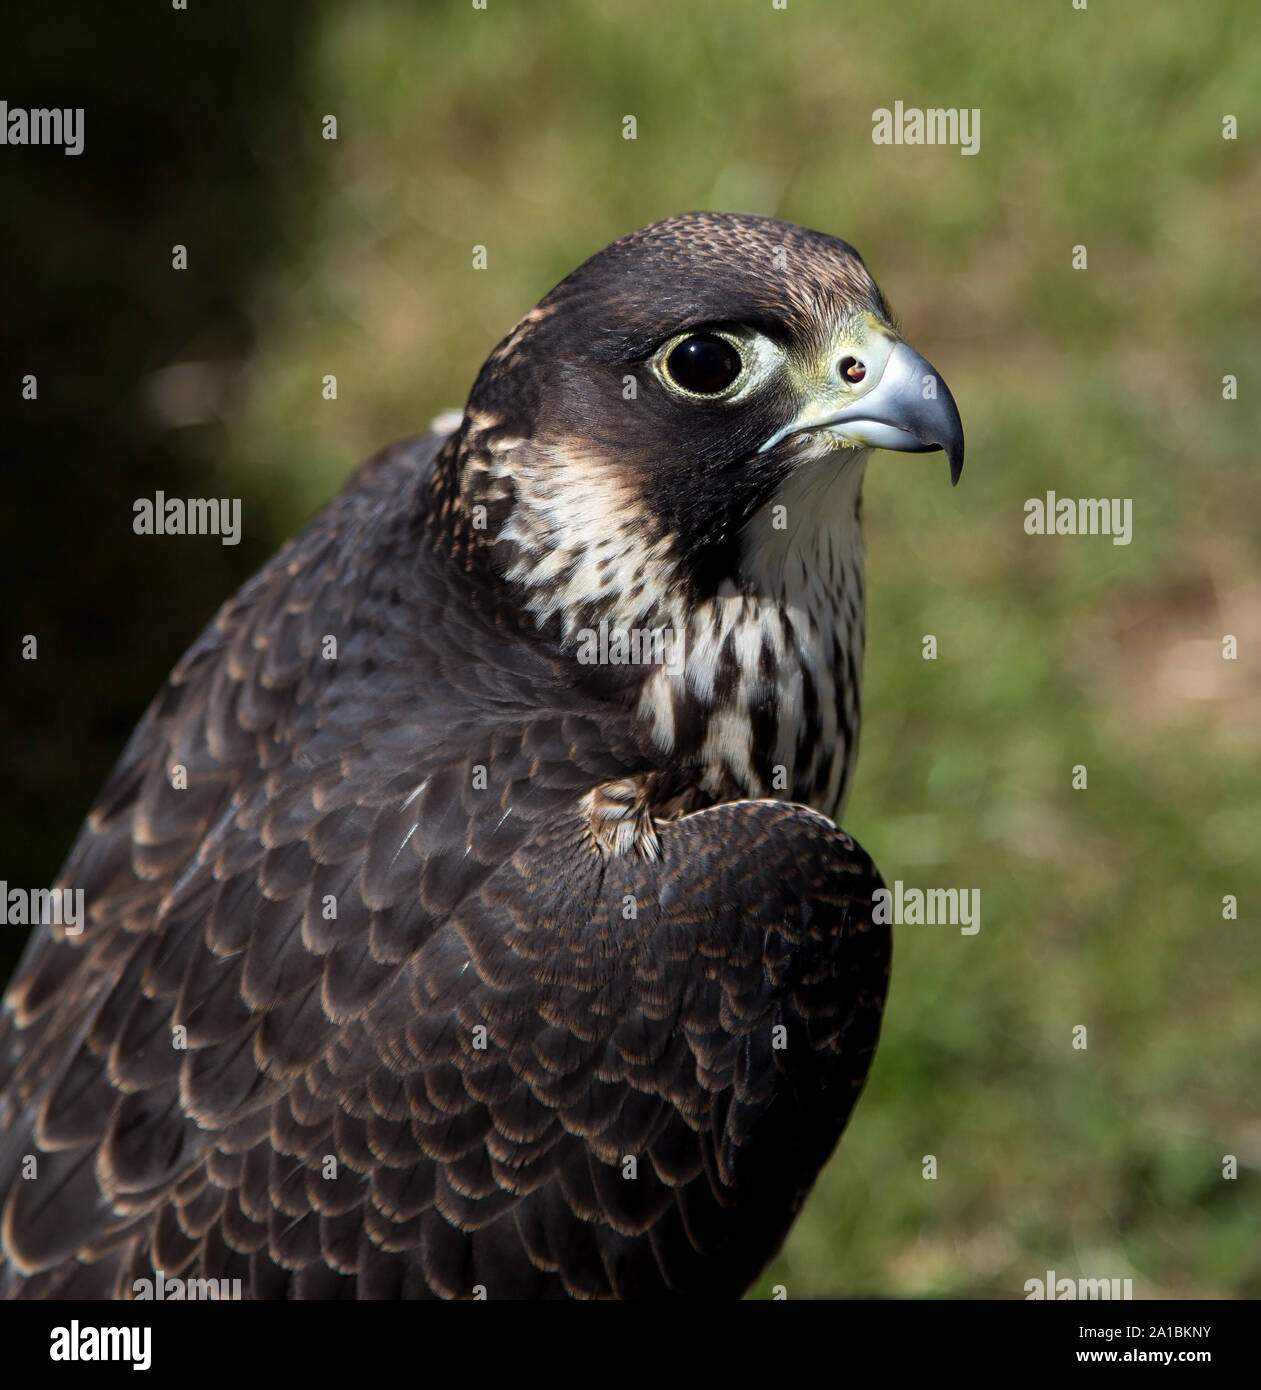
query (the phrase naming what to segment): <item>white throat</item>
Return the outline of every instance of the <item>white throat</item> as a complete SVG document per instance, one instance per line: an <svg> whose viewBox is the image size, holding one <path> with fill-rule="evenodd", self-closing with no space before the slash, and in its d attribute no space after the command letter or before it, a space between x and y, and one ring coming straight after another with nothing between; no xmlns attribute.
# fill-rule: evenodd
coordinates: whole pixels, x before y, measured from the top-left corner
<svg viewBox="0 0 1261 1390"><path fill-rule="evenodd" d="M804 800L829 815L839 814L856 757L859 716L859 679L864 641L863 548L859 503L868 450L832 450L799 468L746 529L739 583L725 583L716 596L679 615L684 634L682 671L657 671L642 690L639 711L663 751L674 751L683 714L696 705L709 714L700 757L713 792L728 778L752 795ZM753 747L754 714L769 707L774 711L773 747Z"/></svg>
<svg viewBox="0 0 1261 1390"><path fill-rule="evenodd" d="M710 598L695 603L677 571L673 536L645 534L624 485L593 461L550 453L510 440L489 461L488 495L511 480L517 505L499 535L519 545L519 558L507 577L524 585L536 623L559 617L565 644L615 662L622 649L649 662L635 709L648 737L660 750L701 764L703 789L718 798L735 794L803 801L831 816L839 813L855 762L859 711L859 681L864 635L860 494L868 450L832 447L820 436L811 457L803 457L774 497L745 528L739 571ZM532 448L531 468L513 468L512 453L523 446ZM611 631L595 637L587 626L594 611Z"/></svg>

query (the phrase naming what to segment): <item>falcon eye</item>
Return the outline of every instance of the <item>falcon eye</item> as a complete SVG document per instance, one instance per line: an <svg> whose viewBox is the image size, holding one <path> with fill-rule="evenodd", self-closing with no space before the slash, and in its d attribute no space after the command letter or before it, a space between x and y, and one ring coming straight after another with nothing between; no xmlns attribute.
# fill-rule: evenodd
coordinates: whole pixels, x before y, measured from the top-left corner
<svg viewBox="0 0 1261 1390"><path fill-rule="evenodd" d="M685 338L672 349L664 363L666 373L670 380L684 391L695 395L710 396L722 393L740 376L743 366L740 355L729 341L712 334L698 333Z"/></svg>
<svg viewBox="0 0 1261 1390"><path fill-rule="evenodd" d="M852 383L856 384L862 381L866 374L866 369L864 364L850 355L842 358L839 364L839 369L842 375Z"/></svg>

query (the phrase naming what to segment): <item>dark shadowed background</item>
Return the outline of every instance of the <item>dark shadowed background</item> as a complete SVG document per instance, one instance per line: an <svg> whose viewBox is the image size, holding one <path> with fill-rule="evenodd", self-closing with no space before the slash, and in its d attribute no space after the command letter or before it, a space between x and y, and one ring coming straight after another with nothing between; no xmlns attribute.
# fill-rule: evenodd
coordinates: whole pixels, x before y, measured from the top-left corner
<svg viewBox="0 0 1261 1390"><path fill-rule="evenodd" d="M883 1043L851 1130L760 1292L1016 1297L1043 1274L1133 1279L1135 1296L1261 1296L1261 1116L1258 1111L1261 554L1257 399L1261 386L1261 29L1247 7L1224 0L1018 7L996 1L838 6L830 0L653 0L526 4L272 3L223 13L197 0L183 13L155 4L48 6L5 21L0 97L12 107L84 107L85 152L0 147L4 796L0 800L0 880L26 889L50 882L111 763L163 677L218 604L376 448L461 403L486 352L557 279L605 242L651 219L702 206L770 213L845 237L861 250L916 346L950 382L968 430L968 467L953 493L938 461L878 454L867 484L869 631L863 751L846 821L893 883L980 889L981 931L902 926ZM242 541L133 535L133 503L157 492L242 499ZM1026 535L1023 504L1047 493L1132 500L1134 539ZM980 151L872 144L872 111L905 106L980 108ZM0 926L0 975L16 960L25 930Z"/></svg>

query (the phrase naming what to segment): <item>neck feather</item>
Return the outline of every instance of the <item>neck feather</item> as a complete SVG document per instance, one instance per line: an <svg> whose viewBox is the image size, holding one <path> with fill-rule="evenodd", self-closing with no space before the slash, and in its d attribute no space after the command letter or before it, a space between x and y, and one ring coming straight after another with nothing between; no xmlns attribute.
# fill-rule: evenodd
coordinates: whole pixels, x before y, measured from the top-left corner
<svg viewBox="0 0 1261 1390"><path fill-rule="evenodd" d="M512 497L489 543L507 545L506 579L522 587L525 607L539 628L549 628L579 659L634 662L638 678L623 686L646 739L662 753L697 765L703 792L712 797L765 796L802 801L833 816L840 813L856 757L864 625L860 496L867 451L833 450L803 462L744 530L738 569L711 594L699 597L684 570L675 538L654 521L652 510L604 463L505 439L474 470L478 489L496 501Z"/></svg>

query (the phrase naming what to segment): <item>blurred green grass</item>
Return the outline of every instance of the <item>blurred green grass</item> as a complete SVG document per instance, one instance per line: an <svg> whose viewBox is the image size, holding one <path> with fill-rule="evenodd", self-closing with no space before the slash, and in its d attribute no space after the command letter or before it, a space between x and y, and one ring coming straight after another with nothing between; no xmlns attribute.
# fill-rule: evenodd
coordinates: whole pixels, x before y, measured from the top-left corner
<svg viewBox="0 0 1261 1390"><path fill-rule="evenodd" d="M846 821L891 881L982 889L980 935L902 927L882 1046L850 1131L759 1293L1015 1297L1042 1272L1133 1279L1136 1297L1261 1297L1261 1119L1258 1115L1258 803L1261 477L1257 465L1261 28L1237 3L1000 4L681 3L669 0L405 8L372 0L323 10L298 83L309 106L257 141L292 220L244 305L254 338L223 433L188 431L186 442L277 525L270 542L299 524L370 450L461 402L486 352L559 277L609 240L653 218L704 206L770 213L846 237L863 253L915 344L949 380L968 428L968 468L953 493L938 462L877 455L866 488L870 617L863 747ZM1046 493L1133 498L1134 542L1025 536L1022 503ZM872 145L871 111L895 102L981 109L981 152ZM1239 635L1239 661L1221 660L1222 634ZM1226 372L1240 379L1240 400L1221 400ZM320 140L323 114L337 115L338 140ZM1239 1156L1239 1180L1222 1181L1224 1154ZM1238 895L1239 921L1221 919L1225 893ZM324 374L338 376L338 400L320 399ZM1238 117L1240 139L1222 140L1224 114ZM1088 247L1089 270L1070 268L1075 244ZM637 116L638 140L621 139L623 115ZM472 270L473 245L487 246L489 269ZM940 643L935 663L920 658L926 633ZM1077 763L1088 766L1088 790L1070 788ZM1088 1051L1070 1046L1076 1024L1089 1029ZM937 1155L938 1179L921 1177L923 1155Z"/></svg>

